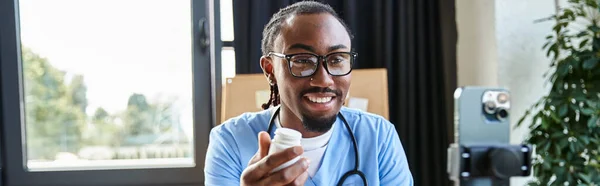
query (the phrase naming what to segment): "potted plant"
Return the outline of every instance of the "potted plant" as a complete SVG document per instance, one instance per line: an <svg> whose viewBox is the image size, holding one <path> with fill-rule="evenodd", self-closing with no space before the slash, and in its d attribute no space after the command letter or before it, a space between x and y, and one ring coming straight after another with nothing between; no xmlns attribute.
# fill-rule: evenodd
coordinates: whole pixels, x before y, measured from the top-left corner
<svg viewBox="0 0 600 186"><path fill-rule="evenodd" d="M529 109L519 121L517 126L519 126L528 118L530 132L525 142L535 147L535 151L532 164L534 179L529 185L567 185L600 185L600 61L600 9L598 0L568 0L569 4L550 19L556 21L552 34L546 36L547 42L543 47L552 60L549 71L543 76L548 79L552 89Z"/></svg>

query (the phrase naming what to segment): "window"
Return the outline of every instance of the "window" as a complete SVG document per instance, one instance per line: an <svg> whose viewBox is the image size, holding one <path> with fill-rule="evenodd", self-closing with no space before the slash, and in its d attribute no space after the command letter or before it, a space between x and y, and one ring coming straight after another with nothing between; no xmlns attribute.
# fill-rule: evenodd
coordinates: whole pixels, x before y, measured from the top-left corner
<svg viewBox="0 0 600 186"><path fill-rule="evenodd" d="M84 185L155 184L162 185L188 183L201 183L204 157L210 127L213 123L209 54L200 50L208 50L197 46L200 26L195 24L206 18L208 1L200 0L21 0L0 2L0 17L2 45L0 56L2 77L3 119L5 149L2 155L6 157L5 168L8 179L2 181L8 185Z"/></svg>
<svg viewBox="0 0 600 186"><path fill-rule="evenodd" d="M221 51L222 59L221 61L223 78L222 79L222 83L225 83L226 78L230 78L234 77L236 73L235 68L236 67L235 62L235 52L233 44L234 38L234 32L233 11L232 0L220 0L220 14L221 38L223 45Z"/></svg>
<svg viewBox="0 0 600 186"><path fill-rule="evenodd" d="M28 169L33 171L60 169L88 169L94 167L113 167L118 168L132 166L166 164L165 166L193 166L192 73L191 46L191 10L189 1L87 1L71 0L65 1L19 0L20 15L25 121ZM130 12L136 10L135 15Z"/></svg>
<svg viewBox="0 0 600 186"><path fill-rule="evenodd" d="M235 63L235 51L233 47L223 47L221 53L222 57L222 61L221 62L222 68L223 80L226 80L226 78L230 78L235 77L236 72L235 69L236 68Z"/></svg>

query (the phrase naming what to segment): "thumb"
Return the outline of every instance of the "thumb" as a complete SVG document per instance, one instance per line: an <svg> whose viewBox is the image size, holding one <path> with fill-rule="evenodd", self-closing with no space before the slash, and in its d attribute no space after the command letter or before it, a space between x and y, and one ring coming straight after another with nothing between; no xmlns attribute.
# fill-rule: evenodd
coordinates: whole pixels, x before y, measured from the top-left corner
<svg viewBox="0 0 600 186"><path fill-rule="evenodd" d="M271 141L270 136L267 132L261 131L263 132L259 132L258 137L258 143L259 148L258 153L259 159L261 159L268 155L270 145Z"/></svg>

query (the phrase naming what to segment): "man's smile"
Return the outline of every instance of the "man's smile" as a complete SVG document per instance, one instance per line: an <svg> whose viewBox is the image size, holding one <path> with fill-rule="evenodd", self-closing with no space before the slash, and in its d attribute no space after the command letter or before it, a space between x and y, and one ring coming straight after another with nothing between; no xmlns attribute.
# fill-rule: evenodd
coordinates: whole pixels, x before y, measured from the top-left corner
<svg viewBox="0 0 600 186"><path fill-rule="evenodd" d="M313 112L323 112L330 111L334 109L337 103L337 98L336 94L328 92L326 93L308 93L303 95L302 99L306 106L308 110L312 111Z"/></svg>
<svg viewBox="0 0 600 186"><path fill-rule="evenodd" d="M308 99L313 102L318 103L325 103L330 102L333 97L321 97L311 96L307 96Z"/></svg>

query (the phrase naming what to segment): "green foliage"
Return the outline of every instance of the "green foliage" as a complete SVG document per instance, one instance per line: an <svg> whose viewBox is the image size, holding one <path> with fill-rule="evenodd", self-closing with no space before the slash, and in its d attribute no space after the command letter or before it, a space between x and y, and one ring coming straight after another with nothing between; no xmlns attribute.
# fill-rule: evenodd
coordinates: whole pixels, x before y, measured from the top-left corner
<svg viewBox="0 0 600 186"><path fill-rule="evenodd" d="M103 108L97 108L92 116L86 116L86 110L88 106L87 89L83 75L74 75L68 83L65 79L66 73L59 70L50 64L48 60L39 56L27 48L22 48L22 54L25 106L25 115L27 143L27 155L29 160L54 160L58 152L69 152L75 154L83 147L93 146L116 147L127 145L141 145L150 143L160 135L171 130L176 123L173 113L171 101L150 104L145 96L141 94L132 94L127 103L127 109L123 112L112 115ZM143 139L134 144L128 144L129 139ZM145 138L137 138L141 135Z"/></svg>
<svg viewBox="0 0 600 186"><path fill-rule="evenodd" d="M112 116L104 109L100 107L96 109L91 119L91 125L88 125L83 132L83 140L84 146L103 146L116 147L120 146L123 137L118 134L121 129L116 123L116 117Z"/></svg>
<svg viewBox="0 0 600 186"><path fill-rule="evenodd" d="M535 146L535 154L533 164L533 172L535 179L530 185L583 185L600 185L600 157L598 153L600 145L600 22L600 9L596 0L569 0L568 8L562 9L560 13L553 17L556 22L552 34L546 37L547 41L543 48L547 51L547 55L552 58L549 80L552 86L550 92L530 108L520 120L518 126L527 118L531 119L529 125L531 132L526 141L528 143Z"/></svg>
<svg viewBox="0 0 600 186"><path fill-rule="evenodd" d="M84 77L81 75L75 75L71 81L70 86L69 84L70 93L69 97L71 97L72 104L77 106L83 113L87 107L87 98L86 96L87 92L87 88L84 83Z"/></svg>
<svg viewBox="0 0 600 186"><path fill-rule="evenodd" d="M134 94L129 97L126 111L124 115L124 122L128 124L127 128L129 134L134 136L142 134L155 133L153 130L152 115L151 117L152 112L150 107L146 100L146 97L140 94Z"/></svg>
<svg viewBox="0 0 600 186"><path fill-rule="evenodd" d="M147 103L146 96L139 94L132 94L128 100L127 109L123 115L123 119L127 129L126 133L131 136L135 136L147 134L159 134L165 131L170 129L173 124L173 118L171 113L171 109L172 105L170 103L164 104L151 104Z"/></svg>
<svg viewBox="0 0 600 186"><path fill-rule="evenodd" d="M72 86L66 85L64 79L65 73L60 71L54 67L45 59L32 52L25 47L22 51L23 70L24 68L25 111L28 157L30 159L54 159L54 155L59 152L75 152L80 148L81 132L86 120L86 116L84 112L84 104L81 99L85 100L85 93L86 89L83 84ZM78 99L74 99L73 94L83 94Z"/></svg>

